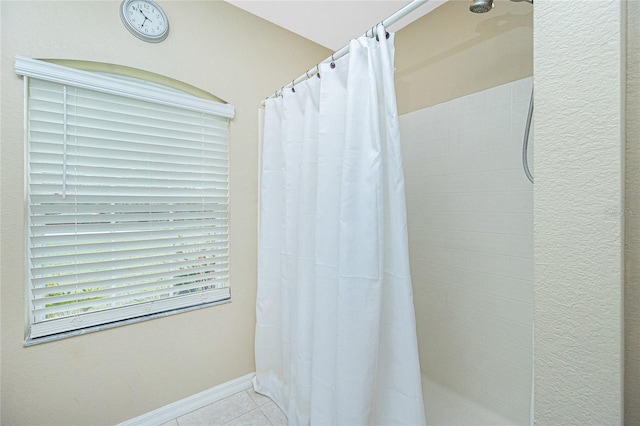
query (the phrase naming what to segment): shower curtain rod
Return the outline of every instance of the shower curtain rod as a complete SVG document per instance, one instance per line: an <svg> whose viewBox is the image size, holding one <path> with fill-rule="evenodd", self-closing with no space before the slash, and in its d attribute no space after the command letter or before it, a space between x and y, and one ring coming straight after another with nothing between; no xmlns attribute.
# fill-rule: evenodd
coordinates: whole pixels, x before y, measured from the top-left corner
<svg viewBox="0 0 640 426"><path fill-rule="evenodd" d="M364 33L365 38L369 36L369 32L371 32L371 38L375 33L375 29L378 25L382 24L385 28L395 23L416 9L428 2L430 0L413 0L413 1ZM275 97L286 88L291 88L303 81L308 79L318 72L318 64L301 75L290 83L275 91L273 94L266 98L267 99ZM346 55L349 51L349 44L346 45L324 60L319 63L327 63L332 62ZM264 106L265 100L260 103Z"/></svg>

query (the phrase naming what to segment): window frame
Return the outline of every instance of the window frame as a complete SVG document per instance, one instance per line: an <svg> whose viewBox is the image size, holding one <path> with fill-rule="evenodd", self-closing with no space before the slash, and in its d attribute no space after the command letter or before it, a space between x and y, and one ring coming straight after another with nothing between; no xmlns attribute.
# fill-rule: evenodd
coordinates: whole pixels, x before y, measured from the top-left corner
<svg viewBox="0 0 640 426"><path fill-rule="evenodd" d="M15 56L15 72L24 77L24 102L25 184L25 235L26 239L25 250L26 269L25 273L26 289L27 331L25 346L31 345L129 324L141 321L162 317L229 302L231 301L230 286L227 299L220 299L178 308L174 308L144 315L143 309L135 316L95 325L33 337L31 328L34 317L31 292L30 251L30 239L28 199L30 192L28 185L30 168L28 159L29 151L29 79L34 78L64 85L106 93L152 103L176 107L198 112L202 112L231 120L235 114L234 106L204 99L153 83L149 84L143 81L116 77L99 73L84 71L26 57ZM227 248L229 240L227 235Z"/></svg>

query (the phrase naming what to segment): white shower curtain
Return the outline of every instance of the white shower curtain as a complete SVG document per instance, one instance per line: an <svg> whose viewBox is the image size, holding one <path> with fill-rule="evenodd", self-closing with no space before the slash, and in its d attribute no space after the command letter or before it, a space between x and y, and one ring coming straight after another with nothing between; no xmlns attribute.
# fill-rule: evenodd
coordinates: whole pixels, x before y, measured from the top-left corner
<svg viewBox="0 0 640 426"><path fill-rule="evenodd" d="M408 253L404 185L393 75L393 33L387 40L384 29L378 26L378 40L364 37L351 41L349 54L337 61L334 69L328 64L320 64L321 79L315 77L296 86L295 91L285 88L283 97L268 99L265 110L261 165L259 256L256 339L256 391L271 397L287 415L290 425L424 425L424 417Z"/></svg>

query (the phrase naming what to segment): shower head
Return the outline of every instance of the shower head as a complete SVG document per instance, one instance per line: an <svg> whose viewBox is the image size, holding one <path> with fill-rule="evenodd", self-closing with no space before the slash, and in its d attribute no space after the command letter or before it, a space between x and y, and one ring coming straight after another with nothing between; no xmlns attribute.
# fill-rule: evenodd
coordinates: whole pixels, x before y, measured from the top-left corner
<svg viewBox="0 0 640 426"><path fill-rule="evenodd" d="M470 4L469 10L474 13L484 13L488 12L494 7L493 0L473 0L471 6Z"/></svg>
<svg viewBox="0 0 640 426"><path fill-rule="evenodd" d="M485 13L490 11L495 6L492 0L472 0L472 4L470 5L469 10L474 13ZM516 2L525 2L533 4L533 0L510 0Z"/></svg>

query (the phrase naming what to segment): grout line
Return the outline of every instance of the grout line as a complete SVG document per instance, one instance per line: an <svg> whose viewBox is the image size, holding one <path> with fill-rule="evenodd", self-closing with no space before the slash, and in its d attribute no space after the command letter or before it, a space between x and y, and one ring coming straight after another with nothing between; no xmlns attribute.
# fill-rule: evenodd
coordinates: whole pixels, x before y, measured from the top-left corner
<svg viewBox="0 0 640 426"><path fill-rule="evenodd" d="M272 424L269 419L265 414L260 408L260 407L256 405L257 407L235 418L230 420L223 425L227 425L231 423L241 417L251 413L255 411L259 411L265 418L267 421L269 426L272 426Z"/></svg>
<svg viewBox="0 0 640 426"><path fill-rule="evenodd" d="M513 255L496 252L476 250L464 248L447 247L443 247L442 245L427 244L418 242L414 242L413 245L418 246L424 247L429 249L448 250L478 254L482 254L490 256L495 256L511 258L525 260L532 260L534 255L528 256ZM528 236L524 236L505 234L494 234L477 232L476 234L482 234L504 236L520 238L528 238ZM454 265L439 264L443 266L452 266L459 269L465 269ZM438 264L434 262L427 262L423 261L421 262ZM420 258L415 260L420 261Z"/></svg>
<svg viewBox="0 0 640 426"><path fill-rule="evenodd" d="M245 389L242 391L238 392L220 401L224 401L226 399L230 398L230 397L244 392L249 399L256 407L257 408L258 406ZM227 424L255 410L255 408L254 408L241 414L237 416L225 423L226 424Z"/></svg>
<svg viewBox="0 0 640 426"><path fill-rule="evenodd" d="M262 408L263 407L268 404L264 404L258 408L267 420L269 423L269 425L273 426L273 423L271 423L271 420L267 414Z"/></svg>

